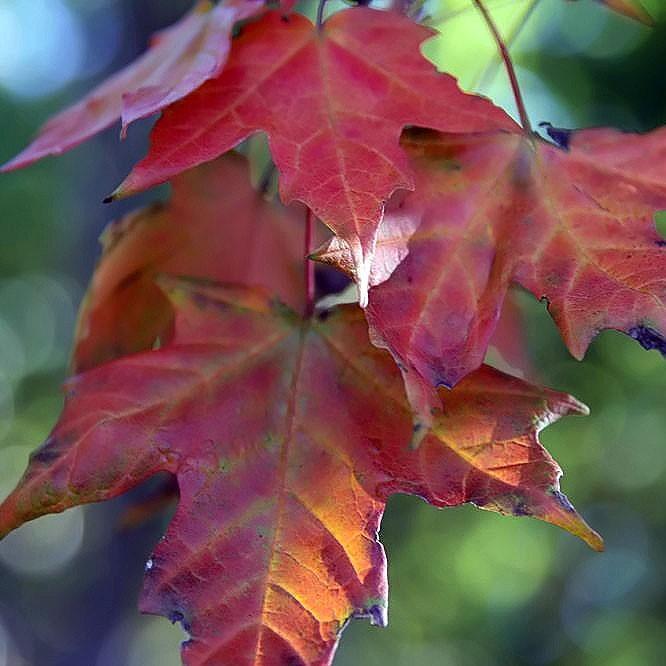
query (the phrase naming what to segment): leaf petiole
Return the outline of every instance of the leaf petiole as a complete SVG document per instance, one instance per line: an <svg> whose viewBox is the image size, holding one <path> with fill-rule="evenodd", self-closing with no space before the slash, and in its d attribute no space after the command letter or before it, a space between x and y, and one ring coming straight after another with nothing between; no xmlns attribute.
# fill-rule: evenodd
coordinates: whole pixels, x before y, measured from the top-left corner
<svg viewBox="0 0 666 666"><path fill-rule="evenodd" d="M528 116L513 63L506 44L489 12L484 4L482 0L471 0L481 14L496 43L501 57L504 63L508 76L519 114L521 124L526 133L531 134L533 130Z"/></svg>
<svg viewBox="0 0 666 666"><path fill-rule="evenodd" d="M322 28L324 21L324 14L325 6L328 0L319 0L317 9L316 20L316 25L318 29Z"/></svg>

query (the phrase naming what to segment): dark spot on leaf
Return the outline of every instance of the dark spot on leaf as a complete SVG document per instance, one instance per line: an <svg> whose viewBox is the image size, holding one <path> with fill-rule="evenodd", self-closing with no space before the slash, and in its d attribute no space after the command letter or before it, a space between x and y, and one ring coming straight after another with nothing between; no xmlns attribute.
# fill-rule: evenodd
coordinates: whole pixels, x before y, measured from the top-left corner
<svg viewBox="0 0 666 666"><path fill-rule="evenodd" d="M666 338L654 329L643 325L640 325L629 330L628 334L640 344L645 350L658 350L662 355L666 356Z"/></svg>
<svg viewBox="0 0 666 666"><path fill-rule="evenodd" d="M185 617L182 612L178 611L171 611L168 616L168 618L172 624L180 623L183 629L184 630L189 633L191 629L190 624L186 621Z"/></svg>
<svg viewBox="0 0 666 666"><path fill-rule="evenodd" d="M520 517L531 516L532 512L527 505L524 500L516 498L515 502L513 503L512 510L513 515Z"/></svg>
<svg viewBox="0 0 666 666"><path fill-rule="evenodd" d="M413 126L407 126L401 138L404 138L406 142L410 140L427 142L434 140L441 134L435 130L425 127Z"/></svg>
<svg viewBox="0 0 666 666"><path fill-rule="evenodd" d="M572 131L567 129L554 127L550 122L542 122L538 125L544 128L546 132L556 145L565 150L568 150L570 146L570 139Z"/></svg>
<svg viewBox="0 0 666 666"><path fill-rule="evenodd" d="M451 159L441 161L441 166L444 170L451 171L462 171L462 165L459 161Z"/></svg>
<svg viewBox="0 0 666 666"><path fill-rule="evenodd" d="M560 505L563 508L568 512L575 513L575 510L573 506L566 495L556 489L552 489L550 492Z"/></svg>
<svg viewBox="0 0 666 666"><path fill-rule="evenodd" d="M378 626L383 627L387 625L386 610L378 605L373 605L368 612L371 619L371 624L374 626Z"/></svg>
<svg viewBox="0 0 666 666"><path fill-rule="evenodd" d="M406 278L408 284L412 284L413 282L413 277L410 275L409 274Z"/></svg>
<svg viewBox="0 0 666 666"><path fill-rule="evenodd" d="M368 446L376 451L380 451L382 448L382 439L381 439L377 437L368 437L367 440Z"/></svg>
<svg viewBox="0 0 666 666"><path fill-rule="evenodd" d="M450 390L453 389L455 382L448 378L444 377L438 377L436 384L436 388L445 388Z"/></svg>
<svg viewBox="0 0 666 666"><path fill-rule="evenodd" d="M60 452L56 444L53 440L48 440L46 444L35 451L30 456L30 463L38 463L47 465L60 457Z"/></svg>
<svg viewBox="0 0 666 666"><path fill-rule="evenodd" d="M368 608L357 611L356 610L353 616L356 619L369 619L371 624L375 626L383 627L387 626L387 622L386 609L378 604L374 604Z"/></svg>
<svg viewBox="0 0 666 666"><path fill-rule="evenodd" d="M659 247L666 247L666 240L661 239L656 241L656 245Z"/></svg>
<svg viewBox="0 0 666 666"><path fill-rule="evenodd" d="M323 322L327 320L329 318L330 314L330 310L326 309L321 311L318 315L318 319Z"/></svg>

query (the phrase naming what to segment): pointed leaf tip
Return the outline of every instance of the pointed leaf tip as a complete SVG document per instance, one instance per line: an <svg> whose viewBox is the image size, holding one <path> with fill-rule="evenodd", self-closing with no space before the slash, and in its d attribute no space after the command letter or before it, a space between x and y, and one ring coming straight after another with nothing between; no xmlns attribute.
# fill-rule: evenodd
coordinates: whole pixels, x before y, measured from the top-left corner
<svg viewBox="0 0 666 666"><path fill-rule="evenodd" d="M590 527L575 509L569 500L568 497L557 489L554 489L550 492L553 499L553 510L549 512L544 516L544 520L561 528L578 537L592 549L598 552L603 552L605 548L604 541L600 534Z"/></svg>
<svg viewBox="0 0 666 666"><path fill-rule="evenodd" d="M569 395L568 398L570 402L570 414L578 414L582 416L590 416L591 411L588 405L579 400L574 397Z"/></svg>
<svg viewBox="0 0 666 666"><path fill-rule="evenodd" d="M103 199L103 203L107 204L127 198L135 193L126 185L126 181L124 181L119 185L107 196Z"/></svg>

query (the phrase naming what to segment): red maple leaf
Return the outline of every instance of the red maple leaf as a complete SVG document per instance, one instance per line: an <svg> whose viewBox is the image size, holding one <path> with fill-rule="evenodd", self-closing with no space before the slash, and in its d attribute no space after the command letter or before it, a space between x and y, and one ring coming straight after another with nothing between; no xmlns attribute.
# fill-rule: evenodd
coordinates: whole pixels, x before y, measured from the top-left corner
<svg viewBox="0 0 666 666"><path fill-rule="evenodd" d="M417 190L396 197L385 216L379 234L368 315L373 341L390 350L403 370L410 398L426 425L438 402L432 386L451 386L482 363L509 285L515 282L545 301L572 354L580 359L596 333L609 328L625 331L646 347L666 351L666 245L654 227L654 213L666 207L666 178L662 166L666 157L666 128L640 136L607 129L568 132L549 130L564 145L558 146L516 130L463 136L411 131L403 140L417 174ZM334 238L317 256L353 275L353 263L345 247Z"/></svg>
<svg viewBox="0 0 666 666"><path fill-rule="evenodd" d="M302 15L288 16L292 0L263 15L260 0L237 0L215 5L205 2L158 38L145 56L48 124L35 142L4 168L9 170L72 147L122 116L123 124L162 109L148 154L113 195L121 197L174 177L174 198L115 223L104 235L104 252L82 309L74 352L75 376L67 382L64 412L44 445L33 455L23 479L0 507L0 538L30 519L119 495L159 473L171 479L134 517L180 492L177 512L147 565L140 608L181 622L190 634L182 653L188 666L231 664L242 666L329 666L347 620L361 616L383 626L387 616L386 558L377 534L387 500L393 493L411 493L438 507L468 503L504 514L530 516L561 526L599 550L603 544L559 490L560 468L539 443L539 431L562 416L587 410L571 397L512 377L482 364L492 338L508 360L526 366L516 315L505 308L507 290L518 284L545 301L573 355L581 357L598 331L613 327L666 354L666 242L655 232L653 214L666 206L666 129L633 136L606 129L573 132L548 128L555 145L533 135L506 46L482 0L474 0L501 50L524 129L486 99L462 93L451 76L438 73L419 51L432 32L399 14L359 7L342 11L315 25ZM313 268L302 266L315 214L338 234L313 256L345 270L358 283L361 305L315 306ZM268 202L250 186L246 160L235 154L220 156L259 130L267 133L283 200L309 206L304 242L296 219L305 211ZM613 10L647 22L647 14L633 0L598 0Z"/></svg>
<svg viewBox="0 0 666 666"><path fill-rule="evenodd" d="M161 471L177 476L180 493L178 511L148 564L140 608L181 621L192 637L182 648L186 665L232 663L238 665L330 664L341 631L350 617L369 617L376 624L386 623L386 560L376 535L387 498L396 492L417 494L438 507L468 502L502 513L533 516L568 529L599 549L603 545L559 491L560 469L537 441L538 430L565 413L585 411L572 397L535 387L484 367L451 392L442 392L442 414L417 451L407 447L413 423L399 374L389 355L370 344L362 310L346 305L306 320L260 291L170 280L170 294L176 313L175 335L171 345L114 361L69 380L64 414L43 447L33 455L26 475L0 508L0 536L40 515L116 496Z"/></svg>
<svg viewBox="0 0 666 666"><path fill-rule="evenodd" d="M409 162L398 142L404 125L421 125L448 131L471 131L511 126L509 116L483 98L462 93L451 76L441 74L420 54L420 44L434 33L398 14L360 7L336 13L319 28L298 13L290 17L274 11L245 26L235 41L227 66L219 76L165 111L152 133L150 152L116 191L114 196L125 196L164 181L186 169L216 157L260 129L267 132L272 155L280 174L280 191L284 203L301 200L348 245L359 274L362 300L367 288L367 271L372 259L376 233L386 199L398 188L413 188L414 182Z"/></svg>

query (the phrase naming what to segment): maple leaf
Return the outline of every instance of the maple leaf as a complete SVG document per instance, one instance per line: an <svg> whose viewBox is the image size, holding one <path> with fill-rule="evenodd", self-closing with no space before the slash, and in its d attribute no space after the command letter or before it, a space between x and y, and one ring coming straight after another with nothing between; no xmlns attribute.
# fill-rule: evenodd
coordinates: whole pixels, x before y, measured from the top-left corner
<svg viewBox="0 0 666 666"><path fill-rule="evenodd" d="M103 83L77 104L54 117L46 123L34 141L16 157L1 168L2 172L26 166L48 155L60 154L72 148L108 127L121 118L123 137L130 122L153 114L190 93L223 69L230 50L232 29L237 21L256 15L263 9L263 0L233 0L214 5L209 0L202 0L177 23L154 36L149 50L136 61Z"/></svg>
<svg viewBox="0 0 666 666"><path fill-rule="evenodd" d="M73 360L74 371L82 371L123 355L151 348L158 339L163 345L171 334L173 312L170 302L153 281L161 273L267 287L294 310L302 311L306 297L302 283L304 255L302 229L305 212L295 208L286 208L267 202L251 185L247 160L234 152L216 160L182 174L173 181L171 199L167 205L159 204L130 215L108 227L102 236L103 254L95 272L79 316Z"/></svg>
<svg viewBox="0 0 666 666"><path fill-rule="evenodd" d="M170 295L177 313L173 343L162 348L113 361L69 380L64 414L43 447L32 456L26 475L0 508L0 536L37 516L116 496L161 471L177 476L180 492L178 511L147 565L140 608L181 621L192 637L183 646L183 661L189 665L232 663L238 665L330 664L341 631L350 617L369 617L375 624L386 624L386 559L376 534L387 498L398 491L415 494L440 507L469 502L503 513L533 516L566 528L599 550L603 544L559 491L560 469L538 442L538 430L565 414L586 411L572 397L532 386L485 367L442 396L445 409L419 450L408 449L411 419L400 376L389 355L370 344L363 312L357 306L344 306L305 320L260 291L170 280Z"/></svg>
<svg viewBox="0 0 666 666"><path fill-rule="evenodd" d="M666 127L640 136L603 128L573 132L549 129L562 148L516 130L470 135L447 135L424 131L406 134L403 143L412 156L418 184L414 193L401 193L391 204L380 229L370 300L367 312L373 342L390 350L403 371L410 399L425 426L431 421L430 411L438 409L438 399L431 386L451 386L482 363L509 285L515 282L545 301L571 353L580 360L596 333L609 328L625 331L646 347L666 351L666 245L655 229L653 215L666 206ZM353 275L353 265L346 249L335 238L314 256Z"/></svg>
<svg viewBox="0 0 666 666"><path fill-rule="evenodd" d="M435 33L399 14L360 7L337 12L319 28L298 13L286 18L281 12L270 12L246 26L235 40L225 71L164 112L153 131L150 151L115 192L112 197L126 196L164 181L186 169L209 160L230 149L256 131L267 131L272 155L280 175L280 192L284 203L300 200L348 244L360 278L359 289L364 302L377 228L385 202L396 188L413 188L413 174L398 139L405 125L421 125L447 131L472 131L511 126L510 118L486 99L462 93L451 76L439 73L420 53L420 44Z"/></svg>

